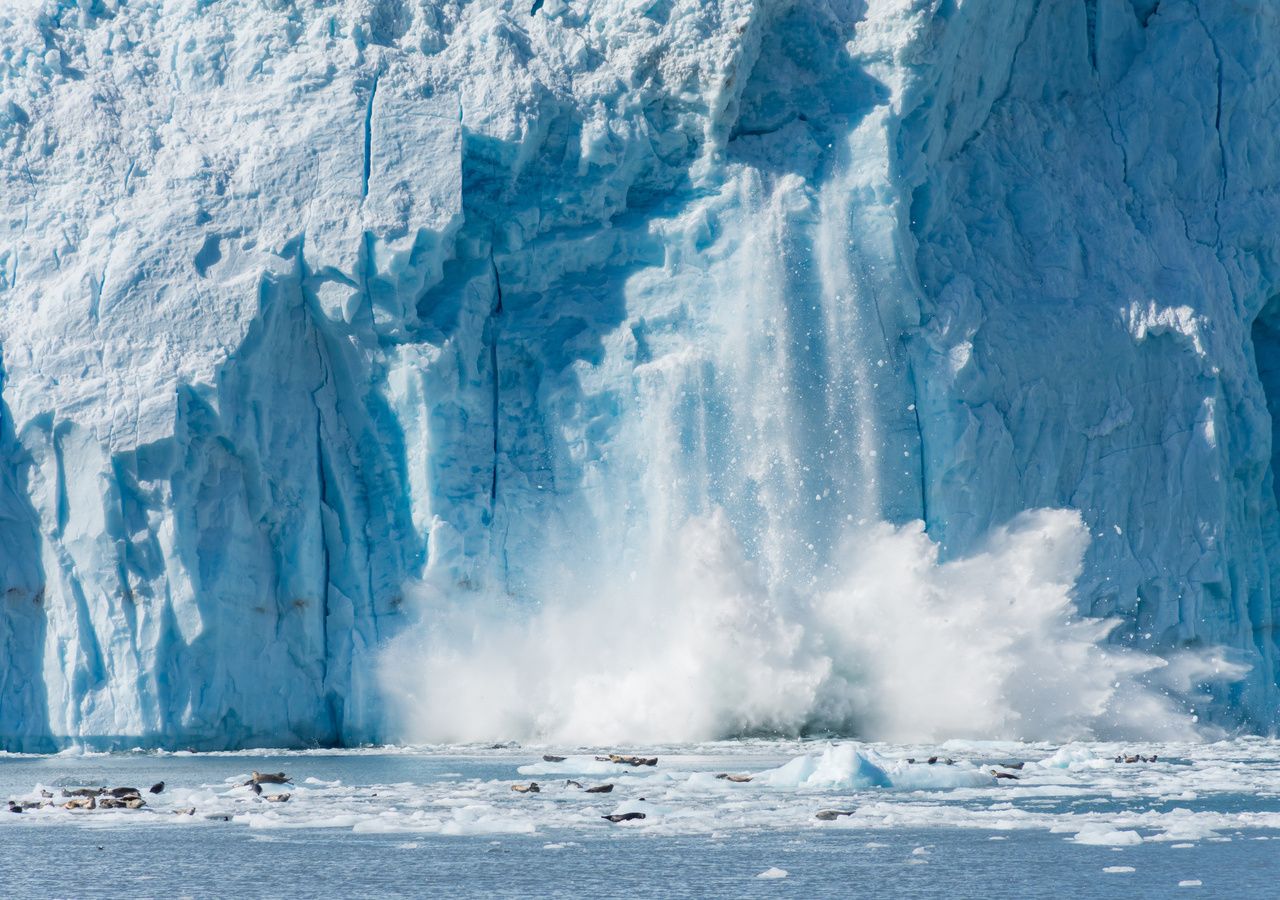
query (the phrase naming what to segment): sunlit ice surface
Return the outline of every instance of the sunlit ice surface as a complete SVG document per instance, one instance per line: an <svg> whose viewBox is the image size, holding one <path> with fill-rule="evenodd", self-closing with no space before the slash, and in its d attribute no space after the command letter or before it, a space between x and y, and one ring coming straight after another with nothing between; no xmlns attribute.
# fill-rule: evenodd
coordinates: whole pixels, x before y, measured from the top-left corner
<svg viewBox="0 0 1280 900"><path fill-rule="evenodd" d="M564 895L811 896L855 893L870 896L1165 896L1187 890L1214 896L1270 896L1280 867L1272 840L1280 840L1280 743L1248 738L1209 743L1040 743L951 741L919 745L816 740L745 740L692 744L613 747L481 745L199 754L179 752L0 756L0 791L28 811L0 814L0 867L12 896L188 895L192 896L353 895L547 896ZM65 810L64 788L139 787L148 803L139 810ZM260 796L245 785L254 771L286 773L291 783L265 786ZM652 767L609 761L610 754L658 759ZM163 793L149 794L149 785L164 780ZM605 816L644 815L615 823Z"/></svg>

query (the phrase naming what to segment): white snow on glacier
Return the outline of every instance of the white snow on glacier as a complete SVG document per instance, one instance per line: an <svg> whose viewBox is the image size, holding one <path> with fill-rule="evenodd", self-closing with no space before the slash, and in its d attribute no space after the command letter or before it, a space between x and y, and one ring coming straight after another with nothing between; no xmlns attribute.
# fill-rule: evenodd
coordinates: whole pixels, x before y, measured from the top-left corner
<svg viewBox="0 0 1280 900"><path fill-rule="evenodd" d="M683 672L688 698L723 697L726 672L759 684L740 701L674 709L668 738L708 738L716 730L840 726L911 737L975 706L974 685L996 686L993 732L1124 727L1117 703L1182 727L1163 692L1199 694L1204 658L1226 673L1194 711L1223 725L1269 730L1277 720L1274 582L1280 553L1270 409L1280 403L1277 212L1280 12L1261 0L724 0L475 0L172 0L10 3L0 13L0 745L35 750L77 741L219 747L395 737L384 702L456 694L487 658L523 657L543 670L488 668L544 692L534 728L572 730L549 655L530 635L572 653L584 642ZM693 611L688 542L711 550L721 602ZM1097 670L1039 698L1016 690L1066 657ZM968 692L955 708L921 699L911 678L938 670ZM431 647L444 625L525 639L481 636L448 667ZM883 672L877 642L940 655L943 666ZM622 661L566 671L607 699ZM672 621L718 631L726 611L743 619L719 641L674 640ZM549 630L563 603L609 631ZM969 597L967 634L947 631L947 601ZM876 580L875 551L912 576ZM380 651L412 657L379 682ZM985 584L950 595L965 565ZM491 724L513 709L501 693Z"/></svg>

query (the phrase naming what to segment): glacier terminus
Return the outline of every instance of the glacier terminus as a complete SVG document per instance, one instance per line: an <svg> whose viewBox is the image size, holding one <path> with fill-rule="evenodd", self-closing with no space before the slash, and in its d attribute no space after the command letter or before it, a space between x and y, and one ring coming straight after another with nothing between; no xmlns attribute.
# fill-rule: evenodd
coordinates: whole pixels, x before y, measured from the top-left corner
<svg viewBox="0 0 1280 900"><path fill-rule="evenodd" d="M1254 0L19 0L0 5L0 749L297 747L399 740L692 740L824 730L902 741L940 737L1101 738L1164 728L1272 733L1280 722L1280 527L1276 475L1280 378L1280 6Z"/></svg>

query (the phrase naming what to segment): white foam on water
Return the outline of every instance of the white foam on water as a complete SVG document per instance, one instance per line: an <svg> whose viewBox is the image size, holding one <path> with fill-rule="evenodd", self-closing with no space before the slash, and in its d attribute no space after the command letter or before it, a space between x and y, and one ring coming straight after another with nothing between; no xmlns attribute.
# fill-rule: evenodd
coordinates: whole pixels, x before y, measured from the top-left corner
<svg viewBox="0 0 1280 900"><path fill-rule="evenodd" d="M1078 616L1072 595L1089 535L1076 512L1037 509L992 532L984 549L965 558L946 560L920 524L851 526L833 567L800 585L770 579L747 555L724 514L693 518L652 545L626 577L610 565L593 572L588 564L539 586L532 601L425 580L416 590L418 624L392 643L381 659L381 680L400 736L415 742L523 740L584 744L702 741L749 733L795 734L813 728L888 740L1132 738L1190 739L1200 735L1193 715L1180 700L1207 680L1240 678L1245 672L1213 651L1169 660L1106 643L1115 622ZM1098 764L1064 748L1062 767Z"/></svg>

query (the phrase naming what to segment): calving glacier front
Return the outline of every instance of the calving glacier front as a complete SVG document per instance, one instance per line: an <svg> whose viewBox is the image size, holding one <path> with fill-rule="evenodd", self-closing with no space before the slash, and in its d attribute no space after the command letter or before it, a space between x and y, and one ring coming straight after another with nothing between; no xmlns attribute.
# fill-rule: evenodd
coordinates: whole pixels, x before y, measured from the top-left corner
<svg viewBox="0 0 1280 900"><path fill-rule="evenodd" d="M220 747L480 733L669 737L812 726L911 734L950 727L955 706L886 661L876 639L927 655L962 644L998 658L944 657L1004 711L969 724L1014 736L1134 726L1136 707L1176 719L1162 692L1209 695L1196 711L1222 724L1270 730L1278 716L1274 586L1280 555L1271 412L1280 401L1279 215L1280 12L1261 0L1230 5L1177 0L743 0L214 2L44 2L0 13L0 745L33 750L80 742ZM475 676L484 658L543 666L522 719L501 684L488 721L458 718L439 688ZM681 674L704 705L612 720L595 714L611 695L657 704L666 695L619 683L614 649ZM568 696L533 641L600 644L562 673L583 689ZM674 642L670 620L742 639ZM1044 655L1091 676L1055 681ZM440 645L461 617L474 640ZM881 584L869 547L898 566ZM947 603L971 599L953 636ZM739 669L757 692L722 689ZM561 628L567 609L597 629Z"/></svg>

